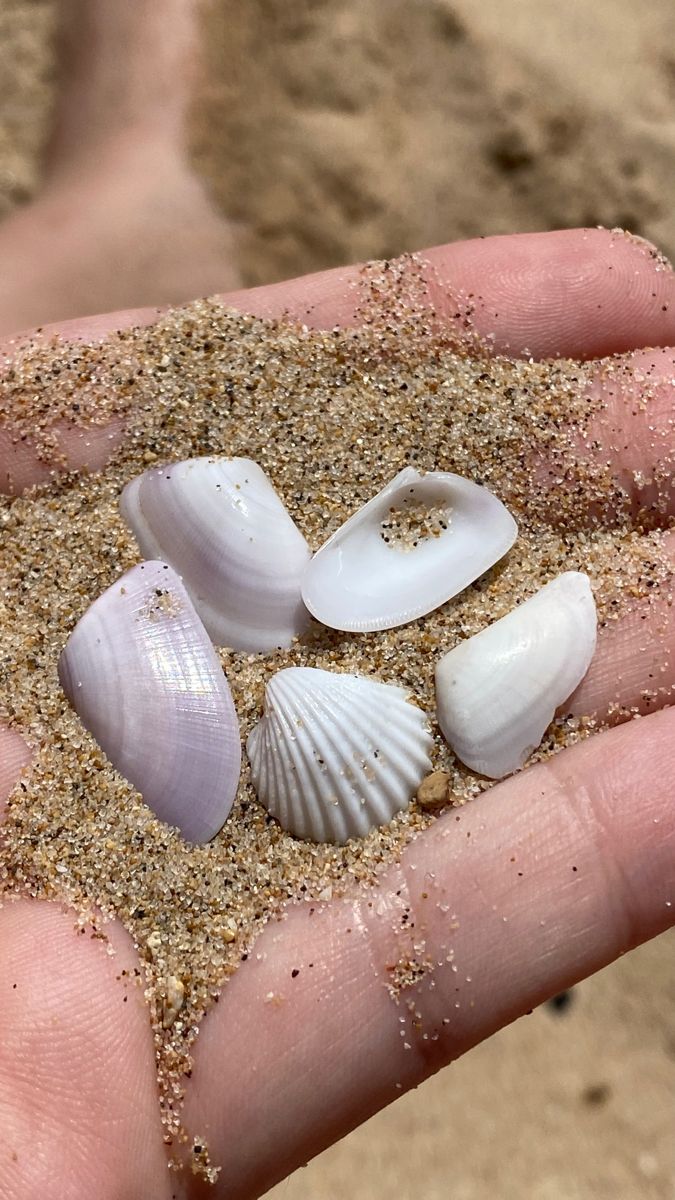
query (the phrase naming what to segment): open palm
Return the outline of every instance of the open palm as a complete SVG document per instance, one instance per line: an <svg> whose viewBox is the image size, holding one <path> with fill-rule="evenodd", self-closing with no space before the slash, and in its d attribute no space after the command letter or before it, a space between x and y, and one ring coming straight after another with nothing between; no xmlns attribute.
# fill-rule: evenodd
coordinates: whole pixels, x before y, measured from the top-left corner
<svg viewBox="0 0 675 1200"><path fill-rule="evenodd" d="M675 713L664 706L675 679L675 623L666 588L603 635L590 672L570 703L575 713L605 713L613 701L651 716L618 727L502 783L461 811L450 811L408 847L399 866L389 869L378 891L356 901L335 901L320 912L300 904L263 932L257 947L203 1023L187 1100L186 1125L206 1137L221 1174L212 1196L256 1196L379 1108L534 1005L671 925L675 917ZM95 940L75 935L72 916L57 906L21 899L0 909L0 1118L0 1193L9 1200L160 1199L198 1195L206 1185L168 1172L158 1111L151 1031L141 994L121 973L137 964L125 930L113 927L114 958ZM474 326L501 354L593 358L625 352L628 368L597 433L600 457L611 464L622 486L642 489L636 500L673 509L675 495L667 469L675 401L675 334L675 276L648 246L625 236L587 230L480 240L438 248L425 255L449 290L474 297ZM347 268L223 298L233 306L268 317L284 313L320 328L354 321L354 269ZM385 987L387 968L418 935L434 960L450 959L394 1003ZM14 441L7 419L0 429L0 488L19 490L47 474L28 443ZM70 464L97 468L122 432L60 430ZM0 797L7 796L29 754L16 733L0 729ZM62 327L64 336L93 338L154 316L147 311L87 319ZM658 703L644 697L656 665L660 683ZM293 1005L265 1004L268 994L285 994L293 987ZM647 374L652 398L647 406L633 403Z"/></svg>

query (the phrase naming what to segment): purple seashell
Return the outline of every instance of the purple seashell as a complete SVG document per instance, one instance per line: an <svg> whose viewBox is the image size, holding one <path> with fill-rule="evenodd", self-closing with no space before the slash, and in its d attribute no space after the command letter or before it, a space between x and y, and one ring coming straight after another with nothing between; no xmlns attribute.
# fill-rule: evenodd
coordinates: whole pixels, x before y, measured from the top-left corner
<svg viewBox="0 0 675 1200"><path fill-rule="evenodd" d="M61 655L58 668L61 685L80 718L117 769L141 794L144 801L162 821L177 826L187 841L197 843L208 842L221 829L231 809L237 790L241 764L239 724L228 684L210 640L178 575L166 564L154 560L134 566L94 602L79 621Z"/></svg>

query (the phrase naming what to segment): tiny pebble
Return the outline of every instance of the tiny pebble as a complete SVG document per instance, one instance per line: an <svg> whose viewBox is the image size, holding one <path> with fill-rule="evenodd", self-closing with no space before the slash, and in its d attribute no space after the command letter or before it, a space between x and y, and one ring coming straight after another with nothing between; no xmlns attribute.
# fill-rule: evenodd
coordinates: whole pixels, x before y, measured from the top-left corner
<svg viewBox="0 0 675 1200"><path fill-rule="evenodd" d="M417 800L421 807L427 811L434 812L446 806L449 802L450 774L444 771L439 770L431 773L422 780L417 791Z"/></svg>

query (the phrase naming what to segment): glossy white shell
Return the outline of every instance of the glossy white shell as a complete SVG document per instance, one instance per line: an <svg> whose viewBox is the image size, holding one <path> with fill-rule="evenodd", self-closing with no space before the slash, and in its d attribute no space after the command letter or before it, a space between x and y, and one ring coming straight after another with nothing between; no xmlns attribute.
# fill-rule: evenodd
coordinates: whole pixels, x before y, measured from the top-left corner
<svg viewBox="0 0 675 1200"><path fill-rule="evenodd" d="M310 558L310 549L263 471L251 460L240 458L195 458L148 471L125 487L120 502L121 513L134 533L144 557L164 559L180 573L208 633L216 644L247 651L266 651L290 645L294 637L306 629L309 619L301 598L301 578Z"/></svg>
<svg viewBox="0 0 675 1200"><path fill-rule="evenodd" d="M230 811L237 790L241 761L239 725L228 685L212 645L177 574L163 562L145 562L127 572L89 607L74 629L59 659L59 678L65 692L82 721L121 774L140 791L145 802L161 820L178 827L189 842L206 842L219 831Z"/></svg>
<svg viewBox="0 0 675 1200"><path fill-rule="evenodd" d="M286 831L310 841L343 843L391 820L396 813L407 806L430 767L432 739L424 712L409 702L406 690L352 674L337 674L313 668L288 668L277 673L267 685L264 716L246 741L253 781L259 798Z"/></svg>
<svg viewBox="0 0 675 1200"><path fill-rule="evenodd" d="M322 623L346 631L367 632L399 626L428 613L455 596L496 563L509 550L517 535L517 525L502 503L485 488L448 472L421 473L406 467L385 488L339 528L313 558L303 578L302 593L307 608ZM431 509L433 534L416 539L413 533L402 537L391 531L392 522L406 526L412 514L421 514Z"/></svg>
<svg viewBox="0 0 675 1200"><path fill-rule="evenodd" d="M436 668L437 712L443 734L458 758L474 771L498 779L520 768L538 746L558 707L570 696L587 671L595 649L597 624L595 605L588 577L584 573L569 572L562 574L500 620L455 647L440 660Z"/></svg>

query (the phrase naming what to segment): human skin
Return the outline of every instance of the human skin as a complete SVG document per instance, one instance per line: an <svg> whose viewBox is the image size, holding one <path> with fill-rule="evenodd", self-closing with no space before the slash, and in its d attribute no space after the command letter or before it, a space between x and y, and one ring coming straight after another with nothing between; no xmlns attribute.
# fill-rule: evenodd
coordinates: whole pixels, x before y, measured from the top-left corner
<svg viewBox="0 0 675 1200"><path fill-rule="evenodd" d="M449 811L412 843L374 891L356 900L293 906L284 922L270 924L203 1024L185 1109L186 1126L208 1139L213 1161L223 1167L216 1189L168 1173L157 1106L150 1027L140 991L118 977L137 962L126 931L110 926L115 958L98 941L75 934L73 914L46 903L17 899L0 910L0 1123L0 1193L9 1200L84 1200L257 1195L375 1111L533 1006L671 926L675 915L675 713L663 710L612 729L496 786L460 811ZM432 297L440 305L446 289L475 296L474 326L500 353L591 358L624 352L636 382L625 381L596 432L601 456L627 485L638 470L650 501L659 488L672 508L674 493L664 472L650 484L655 445L670 445L675 387L675 279L642 242L596 230L488 239L438 248L424 255L433 266ZM571 711L604 713L620 689L623 704L640 706L655 661L664 666L664 692L675 682L671 658L675 629L666 590L649 609L641 604L602 640L588 676L570 702ZM225 297L236 308L269 316L285 312L318 328L356 320L355 268ZM409 946L399 918L405 907L436 968L396 1003L385 986L388 966ZM24 486L45 474L28 443L14 444L7 428L0 435L0 479ZM101 466L112 440L64 430L63 447L79 465ZM6 796L28 754L16 732L0 731L0 793ZM90 338L155 315L155 310L70 324L67 337ZM645 408L632 403L647 371L654 397ZM265 1002L270 993L285 998L279 1005Z"/></svg>
<svg viewBox="0 0 675 1200"><path fill-rule="evenodd" d="M38 195L0 224L0 337L22 327L143 303L176 303L240 284L232 226L213 204L190 162L186 124L199 54L199 0L58 0L57 70L59 85Z"/></svg>

